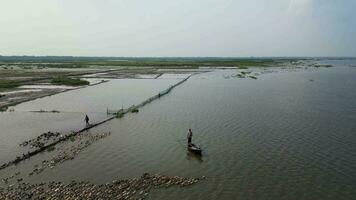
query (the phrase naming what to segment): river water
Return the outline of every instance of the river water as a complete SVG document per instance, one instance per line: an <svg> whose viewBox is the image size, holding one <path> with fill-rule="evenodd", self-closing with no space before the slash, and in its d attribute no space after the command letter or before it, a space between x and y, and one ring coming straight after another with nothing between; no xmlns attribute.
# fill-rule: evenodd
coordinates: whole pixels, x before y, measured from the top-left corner
<svg viewBox="0 0 356 200"><path fill-rule="evenodd" d="M138 114L129 114L121 119L115 119L89 131L91 133L111 131L111 136L95 143L79 154L75 159L25 180L33 182L59 180L57 181L85 180L101 183L109 182L115 178L128 178L141 176L144 172L196 177L207 176L206 180L187 188L174 188L157 190L150 194L150 199L354 199L356 194L356 68L355 61L332 61L336 67L312 69L286 70L275 69L273 73L261 73L265 70L256 70L259 75L257 80L249 78L235 78L236 70L218 70L193 76L187 82L176 88L168 95L143 107ZM116 108L124 103L124 107L134 104L174 83L177 79L163 79L153 83L154 90L136 98L113 102L111 94L112 87L119 87L112 81L113 86L103 84L97 92L107 96L99 102L91 98L80 104L71 104L70 100L87 92L78 89L78 94L65 93L15 106L15 110L29 110L41 108L65 110L70 108L79 112L85 110L95 113L109 105ZM193 129L193 142L204 148L203 157L198 157L186 152L185 138L188 127ZM45 157L45 153L15 167L0 172L0 176L15 170L24 170ZM137 90L133 88L130 92L133 97L149 89ZM143 80L133 80L124 87L129 87L134 82ZM1 139L2 148L6 143Z"/></svg>

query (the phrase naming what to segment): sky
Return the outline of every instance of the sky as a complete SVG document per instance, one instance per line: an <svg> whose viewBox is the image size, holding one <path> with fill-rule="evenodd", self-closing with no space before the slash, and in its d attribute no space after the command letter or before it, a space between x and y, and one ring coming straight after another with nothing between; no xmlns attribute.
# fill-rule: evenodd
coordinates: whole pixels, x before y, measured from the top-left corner
<svg viewBox="0 0 356 200"><path fill-rule="evenodd" d="M294 56L356 56L356 0L148 0L4 0L0 0L0 55L103 56L154 57L158 56L181 57L237 57Z"/></svg>

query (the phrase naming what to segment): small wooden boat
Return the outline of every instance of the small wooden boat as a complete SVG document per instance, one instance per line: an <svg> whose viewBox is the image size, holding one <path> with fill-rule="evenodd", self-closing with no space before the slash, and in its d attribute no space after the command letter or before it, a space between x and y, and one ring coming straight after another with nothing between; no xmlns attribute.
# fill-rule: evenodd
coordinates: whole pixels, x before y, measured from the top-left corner
<svg viewBox="0 0 356 200"><path fill-rule="evenodd" d="M189 151L196 154L201 155L202 153L202 149L194 144L188 144L188 148L187 146L188 151Z"/></svg>

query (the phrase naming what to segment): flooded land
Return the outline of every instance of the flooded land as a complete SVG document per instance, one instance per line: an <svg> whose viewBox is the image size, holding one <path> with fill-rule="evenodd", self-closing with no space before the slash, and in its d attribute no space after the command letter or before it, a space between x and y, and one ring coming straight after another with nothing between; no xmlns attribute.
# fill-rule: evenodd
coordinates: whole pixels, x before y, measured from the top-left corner
<svg viewBox="0 0 356 200"><path fill-rule="evenodd" d="M225 58L114 58L39 57L0 57L0 199L297 199L355 199L356 192L356 60L347 58L247 58L243 59ZM193 132L193 143L202 148L202 155L187 150L186 134L190 127ZM89 118L89 125L84 121L86 114Z"/></svg>

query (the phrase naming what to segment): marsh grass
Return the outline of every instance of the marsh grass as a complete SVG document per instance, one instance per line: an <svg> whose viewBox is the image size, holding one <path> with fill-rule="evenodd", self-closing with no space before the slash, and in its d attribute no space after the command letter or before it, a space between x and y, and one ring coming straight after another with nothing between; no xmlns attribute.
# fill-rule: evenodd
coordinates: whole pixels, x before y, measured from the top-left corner
<svg viewBox="0 0 356 200"><path fill-rule="evenodd" d="M255 76L248 76L253 79L257 79L257 77Z"/></svg>
<svg viewBox="0 0 356 200"><path fill-rule="evenodd" d="M333 67L333 65L325 64L314 64L313 66L317 68L328 68Z"/></svg>
<svg viewBox="0 0 356 200"><path fill-rule="evenodd" d="M88 81L74 78L71 78L63 76L58 76L54 78L51 81L52 84L59 85L78 86L89 85L89 83Z"/></svg>
<svg viewBox="0 0 356 200"><path fill-rule="evenodd" d="M49 152L51 152L55 150L56 149L55 146L51 146L46 150Z"/></svg>
<svg viewBox="0 0 356 200"><path fill-rule="evenodd" d="M119 112L116 114L116 118L121 118L125 115L123 114L125 113Z"/></svg>
<svg viewBox="0 0 356 200"><path fill-rule="evenodd" d="M7 65L16 62L16 66L27 66L32 65L37 67L60 68L84 68L94 66L110 66L131 67L129 66L138 67L167 68L186 68L195 69L201 67L237 67L241 69L246 69L249 67L265 67L274 66L279 63L288 62L294 62L298 60L290 58L229 58L207 57L187 58L189 57L181 58L168 58L158 57L154 58L144 57L140 58L126 57L127 58L121 57L20 57L0 57L0 64Z"/></svg>
<svg viewBox="0 0 356 200"><path fill-rule="evenodd" d="M18 87L21 85L18 81L6 80L1 80L0 78L0 90L3 89L9 89L13 88Z"/></svg>
<svg viewBox="0 0 356 200"><path fill-rule="evenodd" d="M2 106L4 107L0 107L0 112L6 112L8 108L7 106Z"/></svg>
<svg viewBox="0 0 356 200"><path fill-rule="evenodd" d="M139 109L137 108L133 108L131 111L131 113L138 113L139 111Z"/></svg>

